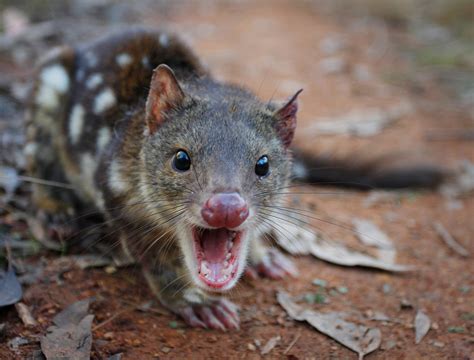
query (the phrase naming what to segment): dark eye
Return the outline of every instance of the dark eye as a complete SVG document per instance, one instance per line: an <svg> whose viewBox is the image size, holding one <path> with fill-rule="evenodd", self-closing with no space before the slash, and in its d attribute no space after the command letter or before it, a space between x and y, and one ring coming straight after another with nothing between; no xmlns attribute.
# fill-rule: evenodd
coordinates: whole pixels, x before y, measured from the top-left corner
<svg viewBox="0 0 474 360"><path fill-rule="evenodd" d="M269 160L267 156L265 155L261 157L260 157L257 162L255 166L255 173L260 177L265 177L269 172Z"/></svg>
<svg viewBox="0 0 474 360"><path fill-rule="evenodd" d="M189 170L191 165L191 159L187 152L183 150L178 150L174 156L173 161L173 165L176 170L184 172Z"/></svg>

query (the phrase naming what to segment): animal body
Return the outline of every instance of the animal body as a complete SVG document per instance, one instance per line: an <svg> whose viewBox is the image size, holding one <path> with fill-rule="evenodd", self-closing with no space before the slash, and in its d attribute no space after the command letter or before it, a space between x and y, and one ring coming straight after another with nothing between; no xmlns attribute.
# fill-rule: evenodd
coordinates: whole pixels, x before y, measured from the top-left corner
<svg viewBox="0 0 474 360"><path fill-rule="evenodd" d="M239 328L238 307L218 295L232 288L246 269L253 273L273 278L296 276L297 271L291 261L264 243L269 235L278 236L267 216L284 201L280 190L288 186L292 172L292 153L290 148L296 125L298 91L284 103L264 103L246 89L214 80L192 51L174 35L162 31L134 28L76 48L63 47L48 55L38 67L29 107L26 151L31 175L39 178L71 184L75 191L34 184L33 197L35 205L52 220L59 214L72 214L79 208L94 207L103 214L125 254L139 263L150 287L164 306L180 316L191 326L221 329ZM302 180L356 182L363 187L377 186L432 185L439 180L438 172L417 171L419 181L390 182L397 176L375 173L368 169L346 169L343 173L309 170L325 162L301 155L297 160Z"/></svg>

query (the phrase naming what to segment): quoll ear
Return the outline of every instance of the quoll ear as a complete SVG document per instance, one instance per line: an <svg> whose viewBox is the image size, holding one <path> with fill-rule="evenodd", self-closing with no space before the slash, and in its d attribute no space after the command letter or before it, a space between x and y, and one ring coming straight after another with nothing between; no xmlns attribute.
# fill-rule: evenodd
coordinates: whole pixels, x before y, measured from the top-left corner
<svg viewBox="0 0 474 360"><path fill-rule="evenodd" d="M151 134L155 133L156 131L165 120L166 112L179 106L183 102L185 95L180 86L171 68L164 64L160 64L154 71L146 104L146 117L147 125Z"/></svg>
<svg viewBox="0 0 474 360"><path fill-rule="evenodd" d="M285 104L275 111L274 116L276 120L275 126L278 134L284 146L287 148L289 147L293 139L296 127L297 122L297 118L296 116L298 108L298 104L297 99L299 95L304 89L299 89Z"/></svg>

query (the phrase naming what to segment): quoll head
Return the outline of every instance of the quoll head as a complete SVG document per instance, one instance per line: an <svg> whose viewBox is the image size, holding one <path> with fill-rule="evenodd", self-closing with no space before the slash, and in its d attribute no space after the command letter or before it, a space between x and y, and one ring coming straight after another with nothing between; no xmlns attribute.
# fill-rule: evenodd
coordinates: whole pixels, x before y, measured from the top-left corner
<svg viewBox="0 0 474 360"><path fill-rule="evenodd" d="M162 222L175 230L184 259L194 282L205 290L220 291L229 289L235 284L245 267L249 243L262 225L261 213L279 201L278 190L287 185L291 158L289 150L296 126L297 98L301 89L288 101L279 106L260 102L250 92L234 86L216 83L209 79L184 80L181 86L170 68L161 64L154 72L146 105L146 136L143 153L148 193L156 203L156 208Z"/></svg>

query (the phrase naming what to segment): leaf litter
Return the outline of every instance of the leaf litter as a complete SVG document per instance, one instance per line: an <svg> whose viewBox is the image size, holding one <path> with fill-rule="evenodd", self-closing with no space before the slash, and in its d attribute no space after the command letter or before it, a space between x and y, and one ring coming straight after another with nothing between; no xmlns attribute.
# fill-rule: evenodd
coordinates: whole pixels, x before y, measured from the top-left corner
<svg viewBox="0 0 474 360"><path fill-rule="evenodd" d="M7 254L8 265L6 271L0 268L0 307L2 307L15 304L22 299L23 295L21 284L19 282L12 264L11 253L10 249L7 244L6 248Z"/></svg>
<svg viewBox="0 0 474 360"><path fill-rule="evenodd" d="M90 359L90 355L92 344L92 322L95 315L88 314L90 299L86 299L73 303L53 318L53 325L48 328L47 333L41 339L41 348L47 360L53 359L64 358L79 360L83 360Z"/></svg>
<svg viewBox="0 0 474 360"><path fill-rule="evenodd" d="M418 310L414 320L415 334L415 340L416 344L419 344L425 335L427 334L431 327L431 321L429 317L422 311Z"/></svg>
<svg viewBox="0 0 474 360"><path fill-rule="evenodd" d="M370 328L366 326L356 324L347 320L349 314L344 312L333 312L323 313L304 308L292 301L290 295L285 292L281 291L277 293L277 300L291 318L298 321L306 321L313 327L320 332L332 338L341 344L358 354L359 359L363 359L364 356L378 349L381 343L381 331L377 328Z"/></svg>
<svg viewBox="0 0 474 360"><path fill-rule="evenodd" d="M367 254L350 249L338 242L325 240L321 233L307 229L304 225L298 226L294 224L287 224L284 229L283 226L275 236L276 241L284 250L293 255L312 255L322 260L342 266L360 266L379 269L394 272L402 272L414 269L410 266L397 264L393 263L393 255L390 259L385 255L381 258L377 258ZM379 249L379 253L388 253L393 254L393 250Z"/></svg>

